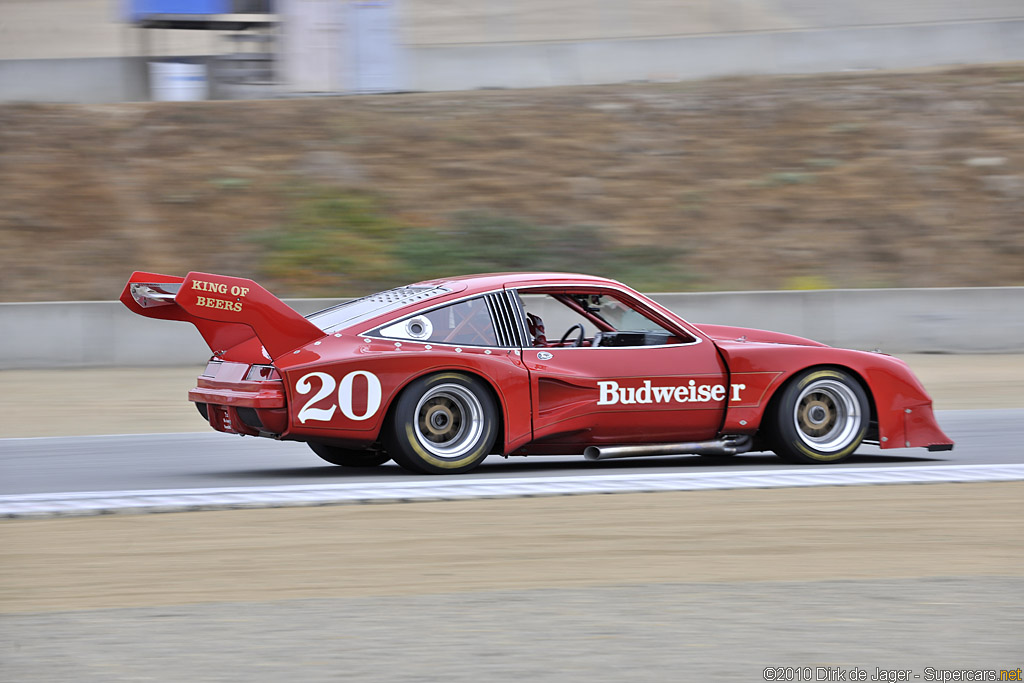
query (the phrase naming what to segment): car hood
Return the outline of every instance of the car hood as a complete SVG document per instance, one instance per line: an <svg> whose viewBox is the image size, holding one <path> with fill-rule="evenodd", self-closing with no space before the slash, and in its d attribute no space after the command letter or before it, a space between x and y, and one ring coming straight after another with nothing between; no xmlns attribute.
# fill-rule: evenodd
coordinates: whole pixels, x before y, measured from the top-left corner
<svg viewBox="0 0 1024 683"><path fill-rule="evenodd" d="M783 344L797 346L828 347L824 344L798 336L751 328L717 325L698 324L694 326L715 341L730 341Z"/></svg>

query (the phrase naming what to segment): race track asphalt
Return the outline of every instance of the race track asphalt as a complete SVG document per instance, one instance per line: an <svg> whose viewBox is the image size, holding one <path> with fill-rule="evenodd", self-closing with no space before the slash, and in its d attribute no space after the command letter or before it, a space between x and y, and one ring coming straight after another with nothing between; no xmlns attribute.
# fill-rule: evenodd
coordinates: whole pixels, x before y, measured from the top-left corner
<svg viewBox="0 0 1024 683"><path fill-rule="evenodd" d="M391 463L377 469L355 469L332 466L319 459L304 444L211 433L200 433L0 439L0 494L206 488L243 486L302 485L389 481L424 481L424 477L410 474ZM954 451L930 453L923 449L886 449L864 446L843 466L872 467L1024 463L1024 409L938 411L939 424L956 443ZM808 469L786 464L766 452L710 461L699 457L635 458L592 463L576 457L489 458L479 469L458 478L518 478L654 472L682 472Z"/></svg>

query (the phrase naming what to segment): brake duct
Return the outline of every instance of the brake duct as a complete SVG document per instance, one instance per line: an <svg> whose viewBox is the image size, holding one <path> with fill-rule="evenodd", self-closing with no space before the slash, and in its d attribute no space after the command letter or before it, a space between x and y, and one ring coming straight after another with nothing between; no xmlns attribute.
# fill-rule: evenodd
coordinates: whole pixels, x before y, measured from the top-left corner
<svg viewBox="0 0 1024 683"><path fill-rule="evenodd" d="M682 455L714 455L729 456L749 451L753 440L749 435L732 435L709 441L681 443L633 445L629 446L590 446L585 449L584 456L586 460L593 461L634 457Z"/></svg>

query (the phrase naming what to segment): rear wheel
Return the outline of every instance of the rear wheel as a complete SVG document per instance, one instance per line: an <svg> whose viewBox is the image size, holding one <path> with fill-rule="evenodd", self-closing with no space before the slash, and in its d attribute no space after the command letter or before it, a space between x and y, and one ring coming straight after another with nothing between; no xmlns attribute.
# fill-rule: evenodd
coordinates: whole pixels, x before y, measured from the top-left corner
<svg viewBox="0 0 1024 683"><path fill-rule="evenodd" d="M378 451L345 449L316 442L308 442L308 446L320 457L327 462L336 465L350 467L374 467L384 464L391 459L389 455Z"/></svg>
<svg viewBox="0 0 1024 683"><path fill-rule="evenodd" d="M775 406L775 411L768 426L773 451L784 460L801 463L837 463L853 454L866 435L870 420L870 406L867 395L857 380L847 372L837 369L812 369L800 374L786 387Z"/></svg>
<svg viewBox="0 0 1024 683"><path fill-rule="evenodd" d="M489 389L481 380L459 373L441 373L416 380L405 389L395 404L385 441L388 451L400 465L414 472L436 474L467 472L477 466L490 452L498 432L498 416L496 403Z"/></svg>

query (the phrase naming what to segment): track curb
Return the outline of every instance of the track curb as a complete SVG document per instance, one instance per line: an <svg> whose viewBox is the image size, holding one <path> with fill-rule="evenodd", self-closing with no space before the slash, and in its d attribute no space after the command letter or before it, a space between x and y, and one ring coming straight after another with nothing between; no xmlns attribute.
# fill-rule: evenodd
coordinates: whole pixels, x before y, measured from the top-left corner
<svg viewBox="0 0 1024 683"><path fill-rule="evenodd" d="M41 518L119 514L128 514L356 504L378 504L476 499L682 491L900 484L1003 482L1024 480L1024 464L981 465L845 468L840 467L785 469L781 471L632 474L530 478L446 479L430 478L423 481L309 485L51 493L0 495L0 518Z"/></svg>

